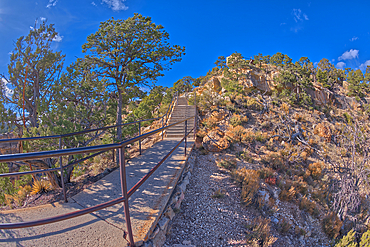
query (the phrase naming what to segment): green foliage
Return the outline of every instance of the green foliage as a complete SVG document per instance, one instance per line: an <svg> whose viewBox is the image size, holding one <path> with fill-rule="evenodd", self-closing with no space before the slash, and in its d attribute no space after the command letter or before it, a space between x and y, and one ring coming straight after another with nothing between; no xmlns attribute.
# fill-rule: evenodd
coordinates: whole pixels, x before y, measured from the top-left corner
<svg viewBox="0 0 370 247"><path fill-rule="evenodd" d="M149 119L154 117L154 112L159 109L161 103L164 96L163 96L167 88L160 86L156 86L150 91L149 95L145 96L140 103L137 108L133 110L133 113L137 119Z"/></svg>
<svg viewBox="0 0 370 247"><path fill-rule="evenodd" d="M261 64L266 64L270 63L270 59L271 57L270 55L264 56L263 57L262 53L258 53L258 55L254 55L253 61L254 59L254 64L257 65L261 66Z"/></svg>
<svg viewBox="0 0 370 247"><path fill-rule="evenodd" d="M189 76L186 76L181 79L180 79L174 83L173 87L173 91L178 93L181 94L183 93L192 91L193 86L201 84L200 83L198 79L195 79Z"/></svg>
<svg viewBox="0 0 370 247"><path fill-rule="evenodd" d="M245 68L250 65L249 64L240 53L235 52L228 57L228 65L229 69L224 70L224 76L221 80L221 86L227 91L226 95L232 97L230 98L235 98L236 94L240 94L244 93L244 91L243 86L238 82L241 80L245 78L246 80L247 76L247 75L243 73L240 73L240 70Z"/></svg>
<svg viewBox="0 0 370 247"><path fill-rule="evenodd" d="M368 230L362 235L361 240L359 246L360 247L366 247L370 246L370 230Z"/></svg>
<svg viewBox="0 0 370 247"><path fill-rule="evenodd" d="M328 60L328 59L325 58L321 59L317 66L316 74L316 78L318 82L320 82L323 86L323 87L331 89L335 84L343 83L341 82L345 79L345 75L344 71L340 69L336 69L334 65Z"/></svg>
<svg viewBox="0 0 370 247"><path fill-rule="evenodd" d="M163 76L163 71L169 69L172 64L181 60L181 56L184 55L184 48L177 45L171 46L168 41L170 36L161 25L157 25L153 23L150 17L145 17L140 14L134 14L134 16L124 20L116 20L112 18L100 24L99 30L95 33L88 36L87 41L82 47L84 53L88 53L85 58L94 66L94 72L102 79L106 79L105 84L111 88L110 92L116 92L118 100L116 115L116 122L118 125L122 123L122 106L128 103L128 100L137 97L141 93L140 86L149 86L149 83L154 83L158 77ZM121 139L122 129L118 127L117 134L117 139Z"/></svg>
<svg viewBox="0 0 370 247"><path fill-rule="evenodd" d="M0 179L0 205L4 205L5 201L5 194L10 195L16 192L16 191L13 185L10 181L10 178L8 177L3 177L1 178ZM5 163L0 163L0 173L7 173L9 172L8 165Z"/></svg>
<svg viewBox="0 0 370 247"><path fill-rule="evenodd" d="M345 121L349 124L351 124L353 121L353 119L351 115L346 112L344 112L343 115L345 119Z"/></svg>
<svg viewBox="0 0 370 247"><path fill-rule="evenodd" d="M218 71L223 71L227 69L226 62L226 60L224 56L219 56L215 63L213 63L217 66L211 71L217 72L213 74L216 74L220 72Z"/></svg>
<svg viewBox="0 0 370 247"><path fill-rule="evenodd" d="M230 170L235 169L237 166L237 164L235 160L223 160L219 162L218 161L217 165L223 168Z"/></svg>
<svg viewBox="0 0 370 247"><path fill-rule="evenodd" d="M301 59L293 64L290 59L285 59L288 61L280 65L284 68L280 73L280 74L276 81L278 82L277 89L280 93L279 97L284 101L290 104L297 104L304 107L308 107L312 105L312 101L311 96L306 91L312 87L311 76L313 73L313 65L307 57L302 57ZM276 63L281 62L281 59L278 55Z"/></svg>
<svg viewBox="0 0 370 247"><path fill-rule="evenodd" d="M368 84L363 80L365 79L363 74L361 70L357 69L358 70L354 71L350 69L351 70L347 70L348 93L348 96L352 96L365 97L365 92L369 90Z"/></svg>
<svg viewBox="0 0 370 247"><path fill-rule="evenodd" d="M248 242L254 246L260 246L265 247L272 246L273 244L277 239L271 234L270 229L270 221L271 220L260 217L258 217L253 220L252 224L246 226L246 237Z"/></svg>
<svg viewBox="0 0 370 247"><path fill-rule="evenodd" d="M292 59L288 57L289 56L283 54L279 52L278 52L272 56L269 61L270 63L274 65L282 68L289 67L292 63Z"/></svg>
<svg viewBox="0 0 370 247"><path fill-rule="evenodd" d="M335 246L336 247L355 247L359 246L360 247L366 247L370 246L370 230L369 230L362 234L359 244L356 239L356 232L352 229L341 239L339 241Z"/></svg>
<svg viewBox="0 0 370 247"><path fill-rule="evenodd" d="M336 247L357 247L358 245L356 241L355 234L356 232L352 230L348 232L347 235L342 238L335 246Z"/></svg>
<svg viewBox="0 0 370 247"><path fill-rule="evenodd" d="M55 31L53 24L47 25L45 21L38 26L33 27L27 36L22 36L16 41L14 49L11 54L8 69L9 79L0 74L0 115L2 120L0 126L6 124L12 128L15 126L21 128L23 120L23 88L25 93L25 118L27 126L38 127L40 120L39 116L43 116L48 109L50 103L58 92L55 88L58 83L60 74L62 70L65 56L58 52L53 52L51 48L53 39L59 34ZM13 92L12 94L6 87L11 88Z"/></svg>

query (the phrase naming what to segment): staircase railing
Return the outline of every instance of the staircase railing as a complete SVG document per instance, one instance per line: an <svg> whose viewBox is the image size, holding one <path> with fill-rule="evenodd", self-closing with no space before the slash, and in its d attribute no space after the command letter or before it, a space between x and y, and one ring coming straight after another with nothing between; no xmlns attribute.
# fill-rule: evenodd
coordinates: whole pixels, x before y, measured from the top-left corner
<svg viewBox="0 0 370 247"><path fill-rule="evenodd" d="M153 121L162 119L162 128L165 128L164 122L164 118L166 118L166 126L167 124L168 116L170 112L170 106L172 106L177 102L178 94L175 94L172 98L169 106L165 114L161 117L154 118L134 121L135 122L124 123L119 125L115 125L98 128L65 134L45 136L31 137L18 138L6 139L0 139L0 143L6 143L19 142L21 143L25 141L55 139L59 138L59 149L61 150L63 146L63 138L68 137L94 132L101 131L105 131L109 129L116 128L120 126L126 126L138 124L138 136L142 136L141 129L141 122ZM67 202L67 198L66 194L65 183L63 173L64 169L77 164L94 157L103 153L101 150L100 152L93 154L78 160L72 162L67 164L68 165L63 165L61 157L59 160L59 168L54 168L39 170L12 173L0 174L0 177L8 177L24 175L30 175L45 172L53 172L60 171L61 177L60 176L63 193L64 201ZM141 156L142 153L141 140L145 138L138 138L139 148L139 152ZM162 132L162 141L163 139L163 130Z"/></svg>
<svg viewBox="0 0 370 247"><path fill-rule="evenodd" d="M126 224L129 238L130 246L135 246L133 236L129 211L128 199L154 172L175 150L185 140L185 157L186 155L187 138L192 130L187 131L187 121L196 116L193 116L176 123L165 126L122 142L102 145L75 148L63 149L30 153L22 153L16 154L0 155L0 162L10 162L30 160L46 158L57 157L63 158L63 156L72 155L94 153L97 155L110 150L119 150L120 175L122 196L113 200L90 207L65 214L56 216L33 221L14 223L6 223L0 224L0 229L13 229L30 227L48 224L61 221L91 213L117 204L123 202ZM185 122L184 136L181 140L170 152L142 178L129 190L127 190L126 173L126 168L124 152L126 146L158 133L173 126L183 123ZM0 174L1 177L41 173L47 171L54 171L61 170L63 175L63 168L72 165L72 163L64 167L33 171L12 173Z"/></svg>

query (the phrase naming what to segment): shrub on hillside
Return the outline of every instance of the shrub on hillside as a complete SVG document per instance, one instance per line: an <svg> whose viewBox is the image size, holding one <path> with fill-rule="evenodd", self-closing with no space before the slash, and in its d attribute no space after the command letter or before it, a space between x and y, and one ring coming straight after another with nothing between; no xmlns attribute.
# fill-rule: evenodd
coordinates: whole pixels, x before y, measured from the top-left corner
<svg viewBox="0 0 370 247"><path fill-rule="evenodd" d="M324 218L322 222L323 229L326 234L331 238L336 238L339 234L343 223L339 218L334 212L329 212Z"/></svg>
<svg viewBox="0 0 370 247"><path fill-rule="evenodd" d="M324 122L320 122L322 123L317 124L314 129L314 134L319 136L325 138L326 141L329 142L331 141L332 133L330 126L326 123Z"/></svg>
<svg viewBox="0 0 370 247"><path fill-rule="evenodd" d="M271 235L270 230L270 221L271 220L260 217L258 217L253 220L252 224L251 224L246 227L247 233L246 237L247 237L248 242L254 246L258 246L267 247L272 245L277 239L277 238Z"/></svg>
<svg viewBox="0 0 370 247"><path fill-rule="evenodd" d="M230 119L230 124L234 127L239 126L237 125L241 125L249 120L248 119L246 116L242 116L237 114L233 114L233 115Z"/></svg>
<svg viewBox="0 0 370 247"><path fill-rule="evenodd" d="M230 141L235 142L241 142L246 139L247 135L245 128L239 125L235 127L230 126L227 130L226 132L226 136Z"/></svg>
<svg viewBox="0 0 370 247"><path fill-rule="evenodd" d="M233 178L242 185L242 190L241 194L242 200L245 204L247 206L251 205L254 201L256 195L260 187L259 180L259 176L257 172L257 171L251 169L241 168L242 169L235 170L232 174Z"/></svg>
<svg viewBox="0 0 370 247"><path fill-rule="evenodd" d="M246 104L248 109L254 110L257 111L261 111L263 109L263 105L254 98L252 97L251 97L247 99L247 103Z"/></svg>
<svg viewBox="0 0 370 247"><path fill-rule="evenodd" d="M313 179L319 179L321 177L322 171L322 165L319 163L313 163L309 165L308 169Z"/></svg>

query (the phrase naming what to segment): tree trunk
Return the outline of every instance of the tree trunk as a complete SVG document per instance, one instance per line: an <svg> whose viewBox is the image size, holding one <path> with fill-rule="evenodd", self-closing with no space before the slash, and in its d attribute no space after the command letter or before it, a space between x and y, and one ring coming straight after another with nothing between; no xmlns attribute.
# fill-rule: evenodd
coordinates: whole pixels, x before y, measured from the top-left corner
<svg viewBox="0 0 370 247"><path fill-rule="evenodd" d="M64 183L70 183L71 176L74 169L74 165L73 165L71 166L70 166L64 169L64 175L63 173ZM68 156L68 163L70 163L73 159L74 158L73 155L69 155L71 156ZM62 165L66 165L68 164L64 164Z"/></svg>

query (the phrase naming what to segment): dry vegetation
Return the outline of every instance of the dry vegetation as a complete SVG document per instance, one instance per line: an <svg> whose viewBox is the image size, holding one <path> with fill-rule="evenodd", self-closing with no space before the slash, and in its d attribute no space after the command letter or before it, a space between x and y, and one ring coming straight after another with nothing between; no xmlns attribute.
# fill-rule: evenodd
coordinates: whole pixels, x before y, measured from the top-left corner
<svg viewBox="0 0 370 247"><path fill-rule="evenodd" d="M280 98L261 94L257 91L249 90L242 92L235 92L226 96L218 91L213 104L208 97L206 102L200 102L201 122L197 140L207 139L207 143L200 148L203 153L214 152L210 144L223 143L217 147L217 152L232 154L233 158L218 161L218 165L230 171L231 175L242 188L241 202L255 214L257 218L246 227L246 238L252 246L268 246L286 242L288 237L291 243L302 244L302 237L313 241L307 245L324 244L333 244L353 229L359 238L370 226L369 209L370 211L368 175L369 177L369 115L361 109L341 109L332 104L328 106L316 106L310 109L293 105ZM223 134L212 135L215 131ZM213 138L213 142L208 141L208 137Z"/></svg>

